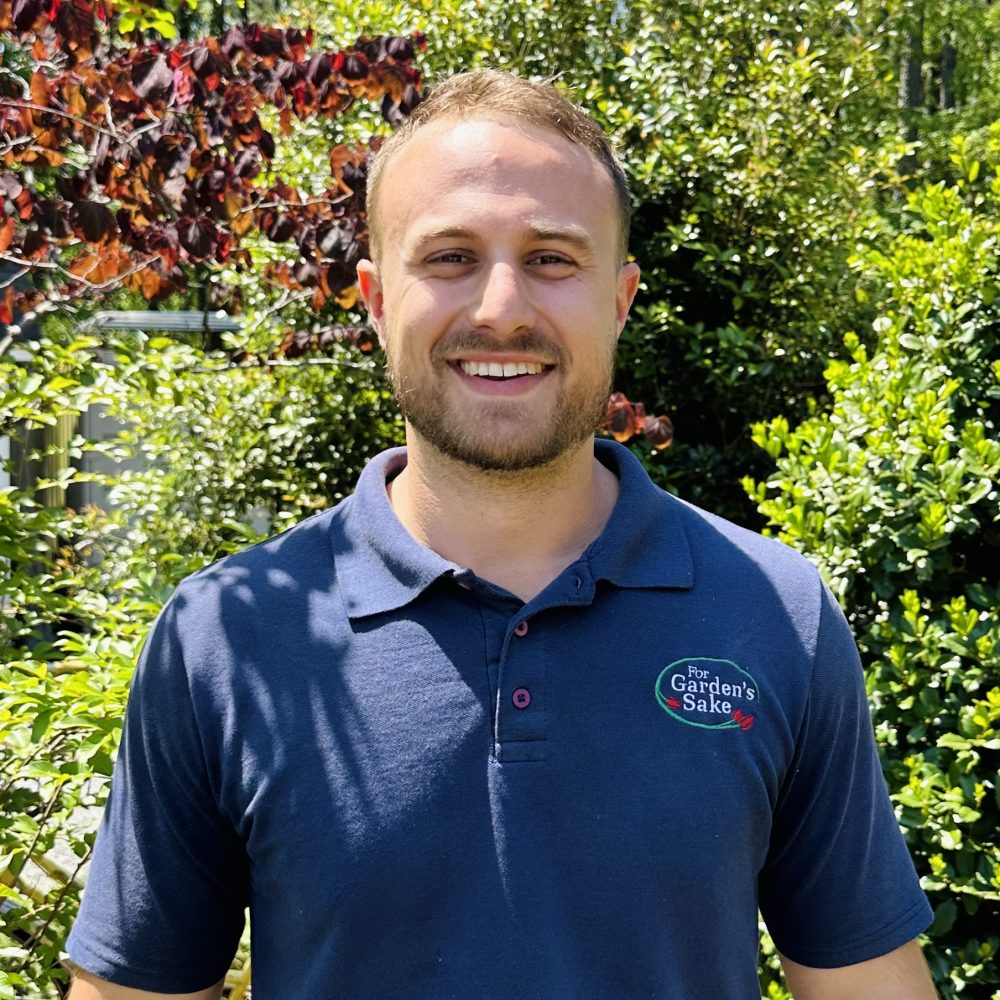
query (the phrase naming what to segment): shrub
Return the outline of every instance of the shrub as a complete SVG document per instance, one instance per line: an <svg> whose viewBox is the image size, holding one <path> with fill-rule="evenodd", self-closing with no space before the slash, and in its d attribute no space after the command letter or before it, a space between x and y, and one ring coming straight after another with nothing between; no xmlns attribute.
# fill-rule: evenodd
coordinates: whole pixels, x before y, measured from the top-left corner
<svg viewBox="0 0 1000 1000"><path fill-rule="evenodd" d="M865 664L875 723L890 792L935 913L927 954L943 996L999 996L1000 907L1000 596L996 568L1000 560L1000 442L997 438L1000 362L997 304L1000 177L985 181L923 186L909 195L907 226L885 249L865 252L853 262L878 314L869 348L852 332L845 337L850 359L832 362L826 372L831 402L794 428L782 416L754 428L754 439L777 463L777 471L767 482L744 481L749 492L781 537L818 562L853 624ZM979 163L967 171L975 181Z"/></svg>
<svg viewBox="0 0 1000 1000"><path fill-rule="evenodd" d="M87 561L86 552L109 528L98 513L78 513L60 505L52 491L70 484L76 475L72 468L28 486L17 486L18 465L42 461L52 449L38 439L39 428L70 423L87 407L107 400L107 370L93 360L94 341L79 339L65 346L30 350L21 361L0 357L0 432L14 443L13 454L0 463L13 483L0 489L0 759L0 945L5 962L0 974L0 997L53 997L65 974L58 964L59 950L76 909L79 871L90 855L94 824L86 811L104 800L136 647L159 603L138 578L115 594L103 590L98 569ZM82 442L77 436L69 448L78 458Z"/></svg>

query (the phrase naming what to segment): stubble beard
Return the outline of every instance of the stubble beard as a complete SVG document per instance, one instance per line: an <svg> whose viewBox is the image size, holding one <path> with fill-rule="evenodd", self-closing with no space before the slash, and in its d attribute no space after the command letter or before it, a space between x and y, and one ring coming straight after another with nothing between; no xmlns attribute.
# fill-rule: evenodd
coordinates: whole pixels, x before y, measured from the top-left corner
<svg viewBox="0 0 1000 1000"><path fill-rule="evenodd" d="M445 456L487 473L519 472L545 467L593 436L606 413L615 364L616 338L611 337L602 377L595 377L587 383L560 387L548 419L533 416L528 407L520 406L516 399L505 398L479 404L477 420L456 406L453 395L439 392L437 381L419 384L400 370L394 351L386 350L387 371L394 395L403 417L421 438ZM505 350L556 358L556 369L547 378L559 377L565 363L565 353L546 339L529 333L501 345ZM447 345L450 351L500 350L500 345L481 335L470 333L457 342L453 340ZM448 364L433 354L444 355L444 346L432 353L432 363L444 378L453 377L445 370Z"/></svg>

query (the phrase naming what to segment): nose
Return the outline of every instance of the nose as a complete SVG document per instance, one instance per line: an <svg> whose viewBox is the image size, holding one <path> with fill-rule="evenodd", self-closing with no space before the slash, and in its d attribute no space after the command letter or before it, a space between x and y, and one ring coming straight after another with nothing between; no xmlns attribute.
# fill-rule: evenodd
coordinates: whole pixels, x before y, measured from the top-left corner
<svg viewBox="0 0 1000 1000"><path fill-rule="evenodd" d="M474 326L489 329L499 334L511 333L530 328L534 321L534 308L530 299L530 292L516 264L509 261L494 261L483 268L481 281L478 286L470 317Z"/></svg>

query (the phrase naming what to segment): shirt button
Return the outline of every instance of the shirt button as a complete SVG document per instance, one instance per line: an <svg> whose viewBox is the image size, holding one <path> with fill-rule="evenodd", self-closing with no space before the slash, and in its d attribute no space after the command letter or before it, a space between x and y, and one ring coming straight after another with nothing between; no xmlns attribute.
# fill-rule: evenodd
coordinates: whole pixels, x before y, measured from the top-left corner
<svg viewBox="0 0 1000 1000"><path fill-rule="evenodd" d="M519 709L525 709L530 705L531 699L531 695L528 689L522 687L515 690L512 696L512 701L515 707Z"/></svg>
<svg viewBox="0 0 1000 1000"><path fill-rule="evenodd" d="M520 637L523 637L528 631L529 626L527 620L523 620L518 623L514 630L515 634Z"/></svg>

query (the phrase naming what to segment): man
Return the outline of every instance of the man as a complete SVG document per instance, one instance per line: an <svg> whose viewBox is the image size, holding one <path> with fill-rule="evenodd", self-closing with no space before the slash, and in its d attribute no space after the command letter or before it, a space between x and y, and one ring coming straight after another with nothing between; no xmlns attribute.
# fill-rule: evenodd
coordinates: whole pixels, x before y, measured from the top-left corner
<svg viewBox="0 0 1000 1000"><path fill-rule="evenodd" d="M656 489L626 448L593 438L609 392L615 347L638 284L638 267L626 261L628 202L625 179L597 125L550 88L483 71L446 81L380 151L369 181L372 259L359 265L359 283L407 423L407 445L370 462L353 497L270 541L218 563L184 582L151 632L133 687L118 771L70 953L81 969L72 998L216 997L250 906L255 999L442 1000L661 998L720 1000L757 998L757 906L770 927L797 1000L924 1000L935 995L914 939L930 919L880 778L857 655L845 622L813 568L789 550L697 510Z"/></svg>

